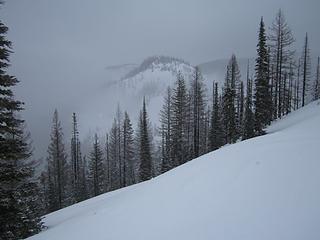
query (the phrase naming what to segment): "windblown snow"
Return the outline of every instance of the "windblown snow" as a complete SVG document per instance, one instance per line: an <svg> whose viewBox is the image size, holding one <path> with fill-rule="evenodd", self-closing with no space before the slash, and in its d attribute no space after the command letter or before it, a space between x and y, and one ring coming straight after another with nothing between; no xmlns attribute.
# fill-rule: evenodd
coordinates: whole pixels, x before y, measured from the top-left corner
<svg viewBox="0 0 320 240"><path fill-rule="evenodd" d="M83 240L87 239L102 240L120 240L131 239L136 240L153 239L191 240L198 239L208 240L216 239L233 240L237 239L252 240L267 240L274 239L289 240L300 239L316 240L320 239L320 102L314 102L278 121L268 128L268 134L263 136L227 146L198 158L149 181L99 196L48 215L44 219L48 229L30 239L36 240L67 239Z"/></svg>

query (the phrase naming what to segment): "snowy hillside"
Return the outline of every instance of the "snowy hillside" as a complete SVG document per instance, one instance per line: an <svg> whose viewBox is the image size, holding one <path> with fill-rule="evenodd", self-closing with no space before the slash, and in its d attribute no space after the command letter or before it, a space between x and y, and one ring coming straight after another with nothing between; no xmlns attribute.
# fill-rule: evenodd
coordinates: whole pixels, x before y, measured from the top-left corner
<svg viewBox="0 0 320 240"><path fill-rule="evenodd" d="M95 95L87 102L82 106L81 113L82 122L91 124L83 126L82 132L86 132L90 129L94 129L97 127L102 130L109 129L115 115L115 111L118 103L123 110L127 110L134 121L137 117L141 107L143 97L146 96L151 121L156 124L158 120L160 110L162 106L164 94L168 86L173 86L178 72L180 71L185 78L187 83L190 81L195 67L182 60L171 57L159 56L154 56L146 59L139 65L132 64L128 64L117 66L111 66L106 68L109 79L97 90Z"/></svg>
<svg viewBox="0 0 320 240"><path fill-rule="evenodd" d="M320 102L313 103L275 123L269 129L267 135L228 146L198 158L152 180L94 198L48 215L44 220L49 229L29 239L37 240L66 239L93 239L97 240L112 239L155 239L187 240L202 239L208 240L216 239L233 240L237 239L254 240L264 240L277 239L285 240L304 239L313 240L320 239L320 160L319 156L320 138Z"/></svg>

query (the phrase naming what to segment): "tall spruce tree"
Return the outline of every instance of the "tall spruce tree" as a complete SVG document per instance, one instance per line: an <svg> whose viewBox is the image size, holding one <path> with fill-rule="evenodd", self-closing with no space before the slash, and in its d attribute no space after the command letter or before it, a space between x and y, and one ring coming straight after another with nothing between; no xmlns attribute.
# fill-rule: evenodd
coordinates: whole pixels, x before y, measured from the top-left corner
<svg viewBox="0 0 320 240"><path fill-rule="evenodd" d="M106 180L106 191L110 191L111 189L111 169L110 152L110 144L109 135L107 132L106 137L106 143L105 147L106 155Z"/></svg>
<svg viewBox="0 0 320 240"><path fill-rule="evenodd" d="M173 167L175 167L186 162L187 160L188 152L187 127L188 99L186 86L185 81L180 71L177 76L177 79L175 83L175 88L173 89L172 102L172 153ZM191 133L191 128L190 131Z"/></svg>
<svg viewBox="0 0 320 240"><path fill-rule="evenodd" d="M302 69L301 67L302 73L302 108L307 103L308 99L308 90L310 79L311 72L311 67L310 52L308 39L308 35L306 32L302 56L301 58L302 64Z"/></svg>
<svg viewBox="0 0 320 240"><path fill-rule="evenodd" d="M206 143L206 136L205 131L206 127L206 105L205 92L202 74L201 73L199 67L195 67L195 71L191 85L191 103L192 109L191 107L192 112L191 116L192 118L193 134L193 152L192 157L195 158L205 153L207 148Z"/></svg>
<svg viewBox="0 0 320 240"><path fill-rule="evenodd" d="M237 123L238 115L236 110L237 102L237 87L240 81L240 73L237 61L235 55L232 56L227 67L226 77L224 86L222 100L223 98L223 120L226 140L225 138L225 143L235 143L239 136L238 128Z"/></svg>
<svg viewBox="0 0 320 240"><path fill-rule="evenodd" d="M134 176L134 135L133 137L134 132L132 126L131 121L127 112L124 113L123 130L123 142L122 140L123 146L123 180L124 186L128 186L135 183Z"/></svg>
<svg viewBox="0 0 320 240"><path fill-rule="evenodd" d="M218 87L218 83L213 83L213 101L212 106L211 117L209 135L209 150L212 151L216 150L224 144L224 139L223 130L221 119L221 113L219 99Z"/></svg>
<svg viewBox="0 0 320 240"><path fill-rule="evenodd" d="M245 105L245 114L244 118L243 135L243 140L251 138L255 136L254 127L254 117L252 99L252 81L253 80L249 79L249 71L248 69L247 80L247 89Z"/></svg>
<svg viewBox="0 0 320 240"><path fill-rule="evenodd" d="M238 111L239 115L238 118L238 122L239 132L241 132L243 126L244 112L244 105L245 101L244 92L244 84L242 80L240 83L239 97L238 106Z"/></svg>
<svg viewBox="0 0 320 240"><path fill-rule="evenodd" d="M268 63L268 51L266 43L265 27L264 26L263 18L261 18L259 32L259 38L257 46L257 54L255 72L256 70L255 79L255 94L254 98L255 120L255 129L258 134L263 134L263 128L271 122L272 116L272 100L270 92L269 80L268 75L269 68Z"/></svg>
<svg viewBox="0 0 320 240"><path fill-rule="evenodd" d="M105 191L105 174L104 163L103 154L99 140L97 133L96 135L95 133L93 147L91 152L90 155L89 174L89 178L91 181L92 192L93 196L97 196Z"/></svg>
<svg viewBox="0 0 320 240"><path fill-rule="evenodd" d="M171 89L169 86L167 89L167 93L164 99L164 103L162 108L160 112L160 120L161 128L159 129L161 133L162 141L161 147L162 161L161 172L163 173L171 169L174 165L174 163L172 157L172 102Z"/></svg>
<svg viewBox="0 0 320 240"><path fill-rule="evenodd" d="M108 162L109 164L109 176L110 190L114 190L119 188L121 187L120 164L121 158L119 150L120 148L118 138L119 140L119 133L118 128L117 121L118 120L114 119L111 130L110 131L110 138L108 146L109 150L108 156L109 160Z"/></svg>
<svg viewBox="0 0 320 240"><path fill-rule="evenodd" d="M23 239L40 231L41 225L38 196L38 186L36 181L33 181L34 173L34 167L31 161L31 152L29 142L24 130L24 121L16 115L23 109L22 102L15 100L12 89L19 81L13 76L7 74L6 70L9 66L9 56L11 52L11 42L6 39L8 29L0 20L0 239Z"/></svg>
<svg viewBox="0 0 320 240"><path fill-rule="evenodd" d="M52 122L52 128L50 136L50 143L48 147L48 158L47 156L48 171L49 207L49 211L55 211L64 207L68 205L70 200L70 193L68 188L70 187L69 182L68 176L69 172L69 167L67 161L67 155L65 151L65 146L63 140L63 134L61 124L59 120L58 113L55 109Z"/></svg>
<svg viewBox="0 0 320 240"><path fill-rule="evenodd" d="M314 86L314 100L318 100L320 97L320 57L318 57L317 61L316 76Z"/></svg>
<svg viewBox="0 0 320 240"><path fill-rule="evenodd" d="M143 105L142 109L140 113L139 122L139 130L138 128L139 134L139 154L140 162L139 171L140 181L145 181L151 179L152 175L152 161L151 148L151 144L150 137L151 137L149 121L146 107L145 96L143 100Z"/></svg>
<svg viewBox="0 0 320 240"><path fill-rule="evenodd" d="M81 194L80 190L81 186L80 183L81 183L80 179L81 177L80 175L81 171L80 167L81 163L81 154L79 136L77 120L76 115L77 114L73 113L72 118L72 127L71 148L71 160L72 174L73 196L75 202L79 202L81 199Z"/></svg>

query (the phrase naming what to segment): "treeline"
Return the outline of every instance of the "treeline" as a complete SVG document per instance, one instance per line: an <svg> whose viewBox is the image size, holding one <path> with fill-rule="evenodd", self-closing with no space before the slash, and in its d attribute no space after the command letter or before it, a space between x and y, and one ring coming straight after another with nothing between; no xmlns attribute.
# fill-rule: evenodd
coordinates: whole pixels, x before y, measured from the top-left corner
<svg viewBox="0 0 320 240"><path fill-rule="evenodd" d="M226 144L230 144L264 134L267 126L274 120L280 118L289 113L320 97L320 74L319 57L315 71L311 69L310 47L307 33L299 58L293 48L294 38L281 10L267 32L262 18L259 25L257 49L253 78L248 65L246 77L242 79L236 56L232 55L226 69L225 83L219 86L217 82L212 81L212 92L208 94L200 69L196 66L191 82L186 82L183 75L179 72L174 86L167 89L159 119L160 124L157 130L152 129L148 116L146 99L143 99L137 125L133 127L129 114L118 107L111 129L105 136L94 134L90 153L83 154L79 133L77 117L75 112L72 116L72 133L70 137L70 149L66 149L65 138L57 110L54 112L46 167L40 177L39 182L35 179L33 171L35 163L32 159L32 153L28 139L23 127L23 121L16 115L22 108L22 102L15 101L11 88L18 82L16 78L7 74L5 69L9 66L10 43L5 37L8 28L0 23L0 138L0 229L0 239L18 239L27 237L40 231L42 226L40 216L100 194L147 180L206 153L217 149Z"/></svg>
<svg viewBox="0 0 320 240"><path fill-rule="evenodd" d="M249 69L249 61L245 79L242 79L236 56L232 55L226 69L226 77L223 85L219 86L217 82L212 82L212 93L208 94L199 68L195 67L191 82L186 82L183 76L179 71L174 87L168 87L160 115L160 125L156 132L152 131L144 98L137 126L135 132L127 112L122 113L119 106L110 131L102 140L95 134L91 153L87 156L82 157L76 115L73 113L73 130L71 139L70 162L68 162L63 140L63 135L57 112L54 113L51 141L48 152L48 170L42 174L43 193L46 198L46 210L50 212L97 195L144 181L167 171L201 155L217 149L226 144L230 144L264 134L264 130L273 120L281 117L303 106L312 100L319 99L319 57L314 81L311 77L311 65L308 35L306 34L301 56L297 60L292 45L295 39L280 9L267 35L262 17L259 25L257 51L254 73L252 78Z"/></svg>
<svg viewBox="0 0 320 240"><path fill-rule="evenodd" d="M42 210L41 199L39 196L39 185L34 173L36 162L32 157L32 150L30 136L25 127L25 122L18 114L23 108L23 102L16 100L13 91L13 89L18 82L17 78L7 72L10 62L9 58L12 51L12 44L6 37L8 29L0 19L0 239L6 240L9 239L23 239L29 236L38 233L42 228L41 217ZM0 8L3 2L0 1Z"/></svg>

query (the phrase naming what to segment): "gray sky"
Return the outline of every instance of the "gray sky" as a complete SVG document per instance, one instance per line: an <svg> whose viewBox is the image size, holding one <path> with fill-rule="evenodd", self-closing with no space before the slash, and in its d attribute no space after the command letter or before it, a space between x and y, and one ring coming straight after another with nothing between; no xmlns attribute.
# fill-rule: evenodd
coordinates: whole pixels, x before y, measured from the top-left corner
<svg viewBox="0 0 320 240"><path fill-rule="evenodd" d="M89 62L93 64L104 65L118 64L130 62L139 62L147 56L158 54L171 55L183 58L194 64L217 58L227 58L232 51L243 57L252 56L255 52L256 36L257 28L260 16L264 16L267 24L271 22L277 10L282 7L297 40L302 39L305 31L309 32L312 45L320 42L319 18L320 0L245 0L241 1L231 0L94 0L8 0L1 13L10 28L10 37L15 46L15 52L21 56L28 55L32 58L42 57L46 59L63 59L67 62Z"/></svg>
<svg viewBox="0 0 320 240"><path fill-rule="evenodd" d="M310 46L313 53L320 54L320 33L319 29L320 17L320 0L314 0L204 0L15 0L7 0L1 11L1 19L11 29L7 37L13 42L14 52L11 57L12 63L11 72L22 81L17 88L19 98L26 102L26 110L24 114L36 143L46 145L42 139L47 138L50 130L52 112L57 106L66 125L70 123L72 111L77 111L80 103L89 99L94 89L99 87L99 83L108 80L104 72L105 66L127 63L139 63L145 58L152 55L167 55L181 58L193 64L197 64L216 59L227 58L233 53L240 57L254 57L259 20L263 15L267 26L271 23L278 9L282 8L296 39L296 50L301 51L304 34L308 31L310 39ZM77 90L72 89L76 82L78 85Z"/></svg>

